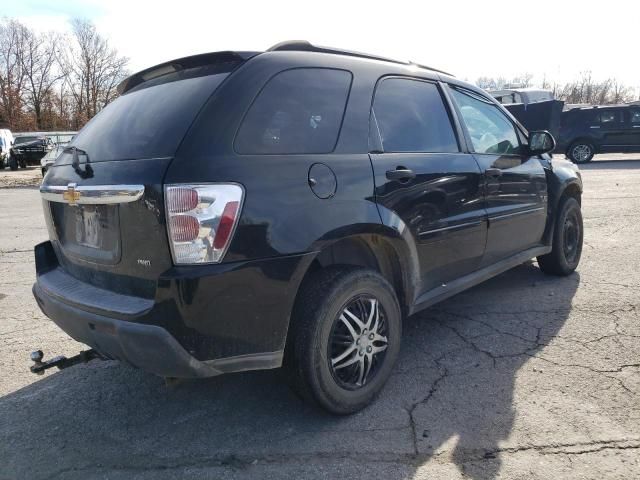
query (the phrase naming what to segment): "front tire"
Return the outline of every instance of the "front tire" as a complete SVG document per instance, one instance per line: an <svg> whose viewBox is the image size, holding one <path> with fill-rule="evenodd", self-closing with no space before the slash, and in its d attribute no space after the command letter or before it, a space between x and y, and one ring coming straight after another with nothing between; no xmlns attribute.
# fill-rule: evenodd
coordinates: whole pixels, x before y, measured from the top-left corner
<svg viewBox="0 0 640 480"><path fill-rule="evenodd" d="M293 388L305 399L335 414L350 414L363 408L375 398L389 378L399 352L401 337L401 313L396 295L390 284L376 271L346 266L342 267L330 267L314 273L302 285L294 310L285 356L285 365Z"/></svg>
<svg viewBox="0 0 640 480"><path fill-rule="evenodd" d="M552 250L549 254L537 257L538 263L543 273L561 276L565 276L571 274L577 267L579 263L581 255L583 243L583 222L580 205L576 199L572 197L563 197L559 206L555 224L553 237Z"/></svg>
<svg viewBox="0 0 640 480"><path fill-rule="evenodd" d="M14 171L18 169L18 163L17 159L13 156L11 156L8 163L10 168L10 170Z"/></svg>
<svg viewBox="0 0 640 480"><path fill-rule="evenodd" d="M593 158L595 154L595 148L593 144L587 141L578 141L571 145L568 151L568 156L571 160L573 162L577 164L582 164L590 162Z"/></svg>

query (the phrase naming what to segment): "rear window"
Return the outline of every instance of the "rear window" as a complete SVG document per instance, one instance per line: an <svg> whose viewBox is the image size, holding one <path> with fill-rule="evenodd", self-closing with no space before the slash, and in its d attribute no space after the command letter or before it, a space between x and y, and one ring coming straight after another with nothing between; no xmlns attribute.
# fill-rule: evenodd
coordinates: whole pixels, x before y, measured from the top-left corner
<svg viewBox="0 0 640 480"><path fill-rule="evenodd" d="M157 84L153 81L147 83L118 98L107 106L87 124L73 140L70 144L87 152L91 161L168 157L174 154L191 123L208 98L229 73L219 73L211 75L188 78ZM179 73L184 76L184 72Z"/></svg>
<svg viewBox="0 0 640 480"><path fill-rule="evenodd" d="M271 79L262 90L250 108L239 129L235 142L235 151L241 154L315 154L332 152L336 145L353 76L348 71L317 68L302 68L281 72Z"/></svg>

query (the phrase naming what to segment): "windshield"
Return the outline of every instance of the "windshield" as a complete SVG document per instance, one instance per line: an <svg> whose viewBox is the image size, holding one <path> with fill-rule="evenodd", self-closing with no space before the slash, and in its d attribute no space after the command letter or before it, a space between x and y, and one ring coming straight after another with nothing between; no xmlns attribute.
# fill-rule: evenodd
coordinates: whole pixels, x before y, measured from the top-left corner
<svg viewBox="0 0 640 480"><path fill-rule="evenodd" d="M83 128L73 140L70 145L87 152L92 162L99 161L168 157L173 155L195 117L208 98L229 73L217 74L177 80L150 86L143 85L120 97L107 106Z"/></svg>
<svg viewBox="0 0 640 480"><path fill-rule="evenodd" d="M40 138L38 137L32 137L26 136L24 137L17 137L14 142L14 145L25 143L38 140Z"/></svg>

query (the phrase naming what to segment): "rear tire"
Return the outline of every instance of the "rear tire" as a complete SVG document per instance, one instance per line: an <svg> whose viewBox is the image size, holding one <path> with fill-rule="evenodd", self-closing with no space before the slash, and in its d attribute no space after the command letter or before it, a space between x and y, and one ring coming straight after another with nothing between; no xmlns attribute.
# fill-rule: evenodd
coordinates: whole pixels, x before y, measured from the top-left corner
<svg viewBox="0 0 640 480"><path fill-rule="evenodd" d="M11 156L8 163L10 168L10 170L14 171L18 169L18 162L16 158L12 156Z"/></svg>
<svg viewBox="0 0 640 480"><path fill-rule="evenodd" d="M593 144L587 141L578 141L573 143L570 147L568 151L568 156L571 160L573 162L577 164L582 164L590 162L593 158L595 154L595 148Z"/></svg>
<svg viewBox="0 0 640 480"><path fill-rule="evenodd" d="M563 197L560 202L554 228L552 250L549 254L537 257L538 263L543 273L561 276L565 276L571 274L577 267L579 263L581 255L583 243L583 222L580 205L576 199L572 197Z"/></svg>
<svg viewBox="0 0 640 480"><path fill-rule="evenodd" d="M285 366L292 388L306 400L316 404L334 414L350 414L363 408L375 398L389 378L399 352L401 337L401 313L395 292L389 283L377 272L360 268L343 266L326 268L310 275L302 286L295 305L285 355Z"/></svg>

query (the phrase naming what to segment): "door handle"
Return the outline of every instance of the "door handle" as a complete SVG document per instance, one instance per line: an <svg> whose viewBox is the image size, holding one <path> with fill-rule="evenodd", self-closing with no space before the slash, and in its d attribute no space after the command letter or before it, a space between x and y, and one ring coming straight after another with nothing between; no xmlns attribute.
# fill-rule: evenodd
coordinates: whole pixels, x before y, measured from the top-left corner
<svg viewBox="0 0 640 480"><path fill-rule="evenodd" d="M487 168L485 171L485 175L492 177L498 177L502 176L503 173L501 169L497 168Z"/></svg>
<svg viewBox="0 0 640 480"><path fill-rule="evenodd" d="M390 180L398 180L398 181L414 179L417 175L411 170L404 167L398 167L394 170L388 170L386 173L386 178Z"/></svg>

